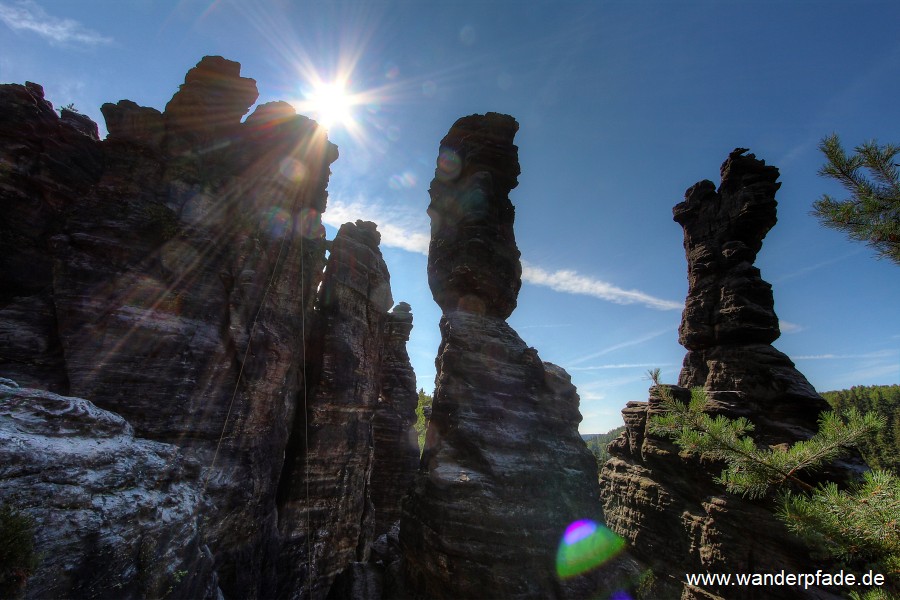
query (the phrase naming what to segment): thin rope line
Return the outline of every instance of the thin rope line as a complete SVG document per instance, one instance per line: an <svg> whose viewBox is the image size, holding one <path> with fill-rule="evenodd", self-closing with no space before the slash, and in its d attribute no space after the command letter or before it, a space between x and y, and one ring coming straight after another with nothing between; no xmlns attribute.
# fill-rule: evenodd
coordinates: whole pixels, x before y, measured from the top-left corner
<svg viewBox="0 0 900 600"><path fill-rule="evenodd" d="M259 316L264 306L275 279L287 236L282 236L280 247L269 281L258 309L254 317L248 337L247 343L231 398L226 416L207 475L203 488L204 494L207 490L208 484L211 477L232 411L237 392L240 384L248 355ZM302 237L301 239L301 250L302 248Z"/></svg>
<svg viewBox="0 0 900 600"><path fill-rule="evenodd" d="M307 373L306 369L307 355L305 328L305 312L306 308L305 289L304 246L304 236L303 225L301 221L300 244L301 284L301 297L303 305L301 311L301 337L303 345L303 362L302 360L304 423L304 472L306 503L307 564L308 569L307 576L307 586L310 599L312 595L311 586L312 580L311 526L311 512L309 482L309 453L308 424L309 420L307 402Z"/></svg>

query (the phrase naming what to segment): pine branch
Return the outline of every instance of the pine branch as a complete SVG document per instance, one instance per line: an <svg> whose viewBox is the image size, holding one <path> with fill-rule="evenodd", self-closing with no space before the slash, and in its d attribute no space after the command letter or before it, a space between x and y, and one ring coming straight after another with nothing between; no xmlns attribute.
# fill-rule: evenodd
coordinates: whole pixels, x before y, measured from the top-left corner
<svg viewBox="0 0 900 600"><path fill-rule="evenodd" d="M874 140L858 146L853 155L846 155L836 134L824 138L819 146L827 161L819 170L819 175L834 179L850 192L850 197L839 201L826 194L813 203L813 214L827 227L843 231L852 239L862 241L873 247L879 256L888 258L900 264L900 172L895 161L900 151L900 146L888 144L880 147ZM871 174L871 179L865 174L864 170Z"/></svg>
<svg viewBox="0 0 900 600"><path fill-rule="evenodd" d="M732 420L720 415L714 418L704 412L707 399L705 391L700 388L693 388L689 405L673 399L668 389L661 388L662 407L667 411L665 415L651 417L650 432L673 438L674 443L687 452L698 454L703 458L725 461L728 466L716 481L725 485L728 491L755 498L764 496L771 487L789 483L811 493L816 489L800 477L800 473L817 468L837 458L864 436L883 425L883 420L871 413L861 417L857 411L849 411L846 424L833 413L825 413L820 420L820 431L810 439L796 443L787 451L758 448L752 438L746 435L754 426L744 418Z"/></svg>

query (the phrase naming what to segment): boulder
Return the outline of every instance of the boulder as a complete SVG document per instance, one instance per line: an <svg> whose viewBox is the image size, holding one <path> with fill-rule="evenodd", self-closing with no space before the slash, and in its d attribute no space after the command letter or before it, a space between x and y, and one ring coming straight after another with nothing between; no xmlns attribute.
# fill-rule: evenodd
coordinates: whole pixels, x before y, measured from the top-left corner
<svg viewBox="0 0 900 600"><path fill-rule="evenodd" d="M160 597L221 598L212 554L206 544L203 520L211 508L198 479L201 467L173 445L135 438L133 429L122 417L100 409L86 400L18 386L9 379L0 379L0 502L30 516L34 523L34 541L40 564L25 587L25 598L101 597L134 598Z"/></svg>

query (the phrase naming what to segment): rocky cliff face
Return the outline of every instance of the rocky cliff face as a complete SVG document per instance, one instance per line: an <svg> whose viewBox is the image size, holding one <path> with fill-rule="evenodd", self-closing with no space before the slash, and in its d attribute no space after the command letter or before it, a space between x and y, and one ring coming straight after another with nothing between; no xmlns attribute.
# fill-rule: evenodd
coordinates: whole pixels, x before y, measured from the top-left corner
<svg viewBox="0 0 900 600"><path fill-rule="evenodd" d="M415 377L406 348L413 322L410 305L400 301L389 314L385 327L381 375L381 389L378 406L373 422L374 449L371 498L374 506L374 528L375 536L386 534L401 515L401 500L411 485L418 467L420 454L415 426L418 398Z"/></svg>
<svg viewBox="0 0 900 600"><path fill-rule="evenodd" d="M391 301L388 272L378 247L380 238L374 223L359 221L343 225L334 241L318 300L319 308L311 353L322 357L310 380L306 408L295 421L289 454L280 483L278 506L282 547L279 557L278 597L324 597L334 578L349 562L366 560L373 537L372 524L373 509L369 493L374 451L372 420L378 404L383 336ZM291 565L309 565L310 571L294 569Z"/></svg>
<svg viewBox="0 0 900 600"><path fill-rule="evenodd" d="M789 359L770 345L780 335L771 287L753 264L765 236L776 221L777 169L738 148L722 165L720 187L704 180L687 190L684 201L674 208L674 219L684 228L684 244L688 265L689 289L679 335L680 341L688 350L677 386L668 386L677 398L686 399L691 387L699 386L708 391L711 412L731 417L744 416L756 424L755 439L764 444L790 443L811 436L818 416L828 406ZM652 388L649 402L630 402L623 413L627 431L609 446L612 457L600 474L607 525L630 541L633 553L680 587L686 572L812 572L823 566L810 560L807 550L791 537L764 502L750 502L726 493L711 480L722 468L681 456L672 443L646 434L647 417L659 412L660 389ZM683 598L706 597L711 593L730 598L755 597L754 588L698 589L684 587ZM772 597L796 597L796 588L765 588ZM809 590L810 597L827 597L825 590Z"/></svg>
<svg viewBox="0 0 900 600"><path fill-rule="evenodd" d="M519 126L511 116L490 113L459 119L442 142L431 193L432 237L428 261L429 281L433 295L443 311L434 402L421 467L404 508L400 531L410 596L436 598L488 597L507 598L549 598L575 592L558 579L554 568L557 548L566 525L579 518L597 518L600 512L594 460L578 433L578 396L565 371L540 359L504 321L514 308L520 284L521 268L512 230L514 212L507 193L515 186L519 169L513 137Z"/></svg>
<svg viewBox="0 0 900 600"><path fill-rule="evenodd" d="M306 524L290 524L277 511L277 500L296 511L296 497L284 491L306 486L295 466L327 464L346 476L341 481L309 479L314 501L329 490L353 505L335 530L322 535L321 549L339 538L338 562L364 543L348 523L368 523L368 488L356 485L370 477L372 449L371 422L380 387L381 348L390 300L387 271L378 251L374 224L357 224L335 239L320 296L327 246L319 216L326 208L329 167L338 153L319 126L280 101L259 106L242 122L257 96L255 81L241 76L239 63L207 56L195 67L162 113L126 100L102 106L110 136L98 141L96 124L69 110L58 116L36 84L0 86L0 359L0 374L27 386L84 398L125 418L138 436L176 445L200 465L199 483L209 499L206 535L226 597L252 598L276 589L280 580L308 585L302 564L285 566L293 573L278 572L282 535L290 547ZM327 444L331 424L357 435L338 449ZM330 523L329 513L316 504L308 524ZM310 447L296 431L308 422Z"/></svg>
<svg viewBox="0 0 900 600"><path fill-rule="evenodd" d="M34 520L35 550L40 556L40 567L26 585L29 598L164 597L216 598L219 593L214 560L201 535L201 517L208 509L198 479L200 464L188 459L173 445L135 438L133 428L117 415L102 410L82 399L67 397L40 390L20 388L10 380L0 380L0 504L33 507L28 513Z"/></svg>

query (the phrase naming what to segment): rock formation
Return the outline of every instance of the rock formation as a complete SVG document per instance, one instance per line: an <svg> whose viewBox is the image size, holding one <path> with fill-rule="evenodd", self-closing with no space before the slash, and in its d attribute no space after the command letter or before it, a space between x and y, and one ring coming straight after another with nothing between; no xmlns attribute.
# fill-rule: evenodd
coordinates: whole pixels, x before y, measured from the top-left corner
<svg viewBox="0 0 900 600"><path fill-rule="evenodd" d="M771 287L753 264L767 232L776 222L777 169L737 148L722 165L720 188L705 180L686 190L685 201L674 207L674 219L683 227L689 286L678 340L688 349L677 386L668 386L675 398L687 399L690 387L701 386L708 392L710 412L731 417L745 416L756 425L755 440L771 446L807 438L814 432L818 415L828 406L786 356L770 345L780 335ZM632 554L650 563L663 583L668 579L676 588L681 586L686 572L807 572L822 568L774 516L766 502L751 502L727 493L712 481L722 467L679 455L677 448L667 440L646 434L647 417L659 413L660 390L652 387L649 402L629 402L623 413L627 431L608 447L612 456L601 472L601 486L607 524L630 542ZM731 598L755 597L760 592L751 587L701 590L685 587L683 598L706 598L711 593ZM766 587L770 597L796 597L796 587Z"/></svg>
<svg viewBox="0 0 900 600"><path fill-rule="evenodd" d="M371 487L371 497L374 507L374 531L376 537L389 531L391 527L401 517L401 500L411 485L418 467L420 454L415 426L418 398L415 377L406 348L413 322L410 305L401 301L389 314L385 327L381 375L381 390L378 407L373 419L374 453Z"/></svg>
<svg viewBox="0 0 900 600"><path fill-rule="evenodd" d="M432 229L428 262L428 278L433 297L444 313L460 310L505 319L513 312L521 283L520 253L516 245L513 227L515 210L507 195L515 186L520 172L516 146L511 143L519 127L515 119L505 119L496 112L460 119L441 142L435 175L430 188L431 202L428 209Z"/></svg>
<svg viewBox="0 0 900 600"><path fill-rule="evenodd" d="M432 236L428 262L429 281L433 295L443 311L435 396L420 471L404 507L400 531L410 596L434 598L549 598L574 593L574 586L559 580L554 569L557 548L566 526L578 518L599 518L595 461L578 434L578 396L565 371L540 359L504 320L514 308L522 274L512 229L514 213L507 193L518 183L517 147L512 143L519 124L510 116L490 113L458 119L442 142L431 193Z"/></svg>
<svg viewBox="0 0 900 600"><path fill-rule="evenodd" d="M780 335L771 286L761 278L760 272L753 264L766 234L776 223L776 200L778 169L767 165L742 149L736 149L722 166L722 180L718 191L711 181L701 181L686 192L684 201L673 208L674 220L684 228L684 245L687 258L689 288L679 332L679 342L688 350L678 382L681 387L704 387L713 403L730 416L753 416L759 432L766 436L766 443L778 443L797 439L797 432L816 428L817 416L829 406L786 356L770 346Z"/></svg>
<svg viewBox="0 0 900 600"><path fill-rule="evenodd" d="M223 593L229 598L255 598L279 590L289 596L305 593L278 587L279 581L327 592L327 576L365 552L371 537L372 414L377 411L383 338L392 298L374 224L348 225L333 243L327 270L325 232L319 217L326 207L329 166L339 155L321 128L282 101L260 105L242 122L257 96L255 81L240 76L240 64L218 57L205 57L193 68L163 113L125 100L102 106L110 136L99 141L95 123L67 109L59 117L36 84L0 86L0 374L26 386L83 398L126 419L137 436L175 445L200 466L195 478L210 501L203 507L204 529ZM288 547L305 537L308 523L329 531L318 531L314 575L325 573L326 581L309 582L307 565L285 564L279 547L285 534ZM295 490L304 490L309 480L314 510L297 507ZM288 523L286 514L302 515L304 523ZM346 479L324 481L325 470ZM331 447L331 436L352 436Z"/></svg>
<svg viewBox="0 0 900 600"><path fill-rule="evenodd" d="M200 464L186 458L174 445L135 438L133 428L119 416L100 409L85 400L17 386L13 381L0 378L0 497L0 504L34 507L29 512L34 521L35 551L40 555L40 567L28 582L27 593L29 598L98 597L149 597L216 598L219 592L213 557L200 536L201 518L206 509L198 479Z"/></svg>
<svg viewBox="0 0 900 600"><path fill-rule="evenodd" d="M278 503L282 547L279 559L278 597L324 597L336 575L351 562L366 560L373 535L371 518L373 510L368 491L372 473L373 445L372 418L378 406L383 333L392 301L387 270L378 247L380 237L373 222L344 223L334 241L318 299L319 313L310 353L321 357L315 373L307 373L311 383L305 412L295 420L289 454L280 483ZM311 565L308 573L291 565Z"/></svg>

